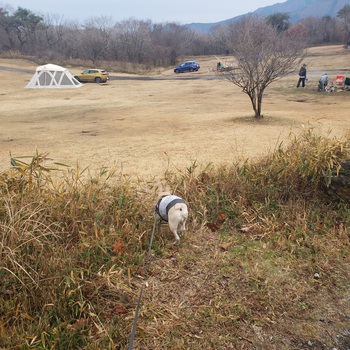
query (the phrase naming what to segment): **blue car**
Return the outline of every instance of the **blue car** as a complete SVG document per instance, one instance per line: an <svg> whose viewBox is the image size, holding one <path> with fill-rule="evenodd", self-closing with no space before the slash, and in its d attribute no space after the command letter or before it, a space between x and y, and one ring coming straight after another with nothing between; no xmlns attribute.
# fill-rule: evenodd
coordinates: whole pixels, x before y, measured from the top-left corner
<svg viewBox="0 0 350 350"><path fill-rule="evenodd" d="M195 61L186 61L175 67L174 70L175 73L190 72L198 71L200 68L200 64Z"/></svg>

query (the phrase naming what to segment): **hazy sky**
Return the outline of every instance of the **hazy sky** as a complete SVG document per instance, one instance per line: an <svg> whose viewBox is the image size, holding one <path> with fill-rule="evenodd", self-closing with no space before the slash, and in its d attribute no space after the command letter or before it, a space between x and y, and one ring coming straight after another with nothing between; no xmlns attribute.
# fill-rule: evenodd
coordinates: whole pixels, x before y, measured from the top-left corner
<svg viewBox="0 0 350 350"><path fill-rule="evenodd" d="M0 7L10 6L13 10L20 6L40 15L57 15L61 18L67 20L78 20L80 23L92 17L96 17L107 16L114 20L119 21L131 18L140 19L144 20L149 19L156 23L171 22L175 22L181 24L188 24L193 22L202 23L214 23L253 11L259 8L279 3L285 2L287 0L219 0L215 1L207 0L179 0L175 1L159 0L0 0Z"/></svg>

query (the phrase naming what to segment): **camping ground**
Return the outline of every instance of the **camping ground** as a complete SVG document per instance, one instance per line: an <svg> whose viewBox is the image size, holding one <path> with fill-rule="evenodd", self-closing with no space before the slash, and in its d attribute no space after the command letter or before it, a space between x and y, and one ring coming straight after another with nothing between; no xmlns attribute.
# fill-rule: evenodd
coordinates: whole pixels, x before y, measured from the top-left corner
<svg viewBox="0 0 350 350"><path fill-rule="evenodd" d="M281 144L285 146L293 135L313 127L324 133L340 137L349 131L348 121L350 92L342 91L330 94L317 92L317 80L325 70L332 77L347 70L349 51L335 46L311 49L305 60L310 71L306 89L296 89L297 74L282 79L267 90L263 104L264 120L254 121L248 98L242 92L216 77L214 71L216 60L208 57L198 57L202 67L195 80L183 79L192 75L175 76L171 69L151 74L156 80L112 80L106 85L89 84L74 90L41 90L23 88L31 77L30 73L0 71L2 86L0 94L0 169L9 167L10 154L15 157L47 152L54 161L73 165L77 163L95 169L105 165L139 177L133 182L129 177L103 170L90 177L73 168L56 185L39 164L2 173L0 184L3 196L1 203L1 255L3 260L0 277L5 277L0 294L0 347L53 348L125 349L128 342L140 289L153 219L155 197L158 190L158 176L186 199L191 209L187 229L178 246L173 246L171 234L165 225L156 233L139 317L134 349L237 349L258 350L347 349L350 343L349 316L349 209L347 204L330 201L312 179L316 168L316 181L323 178L324 170L348 144L311 135L308 143L296 142L289 150L264 157ZM253 158L242 167L211 167L198 173L193 164L236 164L236 159ZM0 66L35 70L35 65L28 61L1 59ZM149 176L153 178L149 181L138 180ZM73 74L82 69L69 68ZM33 169L39 182L33 181Z"/></svg>
<svg viewBox="0 0 350 350"><path fill-rule="evenodd" d="M311 125L338 136L349 130L348 118L350 107L350 92L317 93L317 82L323 71L328 72L331 80L338 74L345 73L348 68L350 52L338 46L311 48L305 60L309 72L307 88L296 90L297 73L277 81L266 90L263 101L263 121L255 121L250 117L253 113L249 98L236 87L225 81L215 78L216 59L212 57L198 57L202 68L193 76L203 78L194 80L182 79L192 74L175 75L171 68L152 76L164 78L160 80L111 80L106 84L86 84L80 89L28 89L24 88L33 75L16 72L0 71L2 84L0 96L0 170L9 166L10 154L15 157L33 155L36 151L48 153L54 161L72 165L77 164L98 168L102 166L115 167L126 173L134 175L160 176L168 169L184 168L195 162L204 166L209 163L220 164L236 159L254 158L265 155L282 142L287 142L290 133L299 133L302 129ZM14 59L0 59L0 66L35 70L36 65L29 61ZM73 75L81 69L67 67ZM111 77L119 77L117 73L111 72ZM229 61L229 57L223 57L224 61Z"/></svg>

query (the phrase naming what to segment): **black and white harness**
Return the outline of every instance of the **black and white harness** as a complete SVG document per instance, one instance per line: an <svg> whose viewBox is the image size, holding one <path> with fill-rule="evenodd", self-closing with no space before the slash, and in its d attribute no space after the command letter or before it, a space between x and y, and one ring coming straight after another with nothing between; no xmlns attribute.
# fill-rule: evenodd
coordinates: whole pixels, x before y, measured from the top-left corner
<svg viewBox="0 0 350 350"><path fill-rule="evenodd" d="M164 221L168 221L168 213L169 211L175 204L180 203L185 203L185 201L180 197L173 195L168 195L161 197L158 202L155 209L156 213L160 216L160 218L164 220Z"/></svg>

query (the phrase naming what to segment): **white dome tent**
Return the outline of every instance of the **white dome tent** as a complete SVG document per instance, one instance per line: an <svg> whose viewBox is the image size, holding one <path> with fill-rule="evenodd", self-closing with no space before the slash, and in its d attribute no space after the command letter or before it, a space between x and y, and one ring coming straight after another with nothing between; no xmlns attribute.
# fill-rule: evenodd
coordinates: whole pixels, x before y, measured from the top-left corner
<svg viewBox="0 0 350 350"><path fill-rule="evenodd" d="M82 86L82 84L76 80L72 74L65 68L57 65L51 64L47 64L42 66L37 67L35 73L28 84L27 83L26 88L77 88Z"/></svg>

